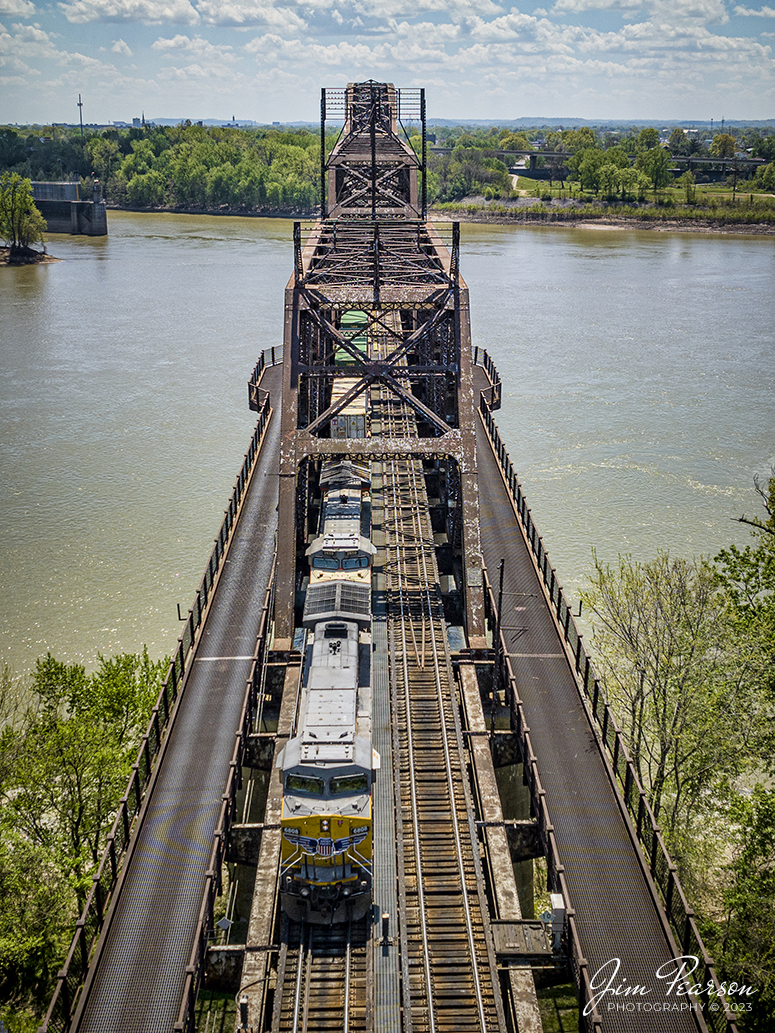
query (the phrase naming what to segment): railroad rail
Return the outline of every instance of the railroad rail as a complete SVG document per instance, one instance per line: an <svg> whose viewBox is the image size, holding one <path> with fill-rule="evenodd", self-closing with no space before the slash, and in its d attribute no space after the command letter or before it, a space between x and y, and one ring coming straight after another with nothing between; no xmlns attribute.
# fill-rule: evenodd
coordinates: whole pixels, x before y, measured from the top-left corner
<svg viewBox="0 0 775 1033"><path fill-rule="evenodd" d="M438 581L421 464L417 461L391 460L384 472L387 587L392 670L394 783L399 789L398 863L402 986L405 1028L424 1033L462 1033L469 1030L484 1033L506 1028L489 932L477 835L470 825L473 815L459 714L445 632L443 611L436 587Z"/></svg>
<svg viewBox="0 0 775 1033"><path fill-rule="evenodd" d="M323 926L292 922L283 916L278 967L278 990L276 994L272 1024L273 1033L361 1033L370 1033L372 1027L369 994L372 967L371 930L368 919L332 926Z"/></svg>

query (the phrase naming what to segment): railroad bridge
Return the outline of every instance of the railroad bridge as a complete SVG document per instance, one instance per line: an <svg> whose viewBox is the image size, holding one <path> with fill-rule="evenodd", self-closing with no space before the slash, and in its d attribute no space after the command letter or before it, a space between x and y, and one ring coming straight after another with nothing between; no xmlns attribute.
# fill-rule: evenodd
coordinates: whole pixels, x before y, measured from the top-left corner
<svg viewBox="0 0 775 1033"><path fill-rule="evenodd" d="M40 1033L146 1033L218 1029L364 1033L538 1033L543 1027L539 999L547 985L571 983L578 997L578 1029L631 1033L689 1031L736 1033L732 1014L688 993L688 983L717 983L693 916L498 431L501 380L485 348L471 344L467 286L461 274L460 228L426 219L425 93L368 81L321 93L321 215L310 227L295 223L282 346L262 354L249 382L249 402L258 419L213 551L184 628ZM372 744L382 760L373 787L373 908L362 920L323 926L291 921L279 908L282 783L274 758L294 732L306 663L301 614L306 586L304 556L318 520L321 460L339 457L370 464L373 564L369 686ZM498 771L515 765L526 788L524 812L505 817L498 790ZM533 861L541 857L552 908L536 920L533 909ZM358 398L369 418L368 436L339 436L337 430ZM360 346L342 329L344 313L366 314ZM215 1023L218 990L236 1003Z"/></svg>

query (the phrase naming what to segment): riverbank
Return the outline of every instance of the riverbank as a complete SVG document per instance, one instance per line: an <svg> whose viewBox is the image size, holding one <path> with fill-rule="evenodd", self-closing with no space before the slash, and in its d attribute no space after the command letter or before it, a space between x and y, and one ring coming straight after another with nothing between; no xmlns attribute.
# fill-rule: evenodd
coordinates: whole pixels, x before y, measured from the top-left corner
<svg viewBox="0 0 775 1033"><path fill-rule="evenodd" d="M775 205L768 198L762 202L718 205L705 207L648 203L627 205L564 199L555 199L545 202L540 199L522 197L509 201L487 201L483 198L471 198L458 202L435 205L430 212L432 219L501 225L548 225L575 228L624 229L666 232L718 233L775 235Z"/></svg>
<svg viewBox="0 0 775 1033"><path fill-rule="evenodd" d="M50 255L46 251L38 252L31 249L27 249L22 253L11 255L11 248L7 247L0 247L0 266L17 267L28 265L37 265L48 264L60 261L60 259Z"/></svg>
<svg viewBox="0 0 775 1033"><path fill-rule="evenodd" d="M657 204L617 205L604 202L592 204L575 200L554 200L548 203L532 198L521 198L505 202L487 201L483 198L469 198L456 203L439 204L429 208L430 220L499 225L547 225L574 228L623 229L665 232L716 233L775 235L775 204L764 207L746 205L717 207L707 209L685 206L661 206ZM141 214L172 214L176 215L313 220L319 217L319 209L279 209L220 206L216 208L200 208L180 206L160 206L141 208L109 204L109 210Z"/></svg>

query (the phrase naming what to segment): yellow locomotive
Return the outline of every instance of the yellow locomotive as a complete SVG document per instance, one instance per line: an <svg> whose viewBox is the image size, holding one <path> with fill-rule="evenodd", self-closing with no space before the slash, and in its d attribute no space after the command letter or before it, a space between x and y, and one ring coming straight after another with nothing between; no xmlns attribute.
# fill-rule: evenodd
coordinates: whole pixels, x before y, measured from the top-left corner
<svg viewBox="0 0 775 1033"><path fill-rule="evenodd" d="M372 898L372 781L380 759L371 746L370 650L371 646L371 564L375 549L370 539L370 466L344 457L323 461L320 472L321 507L319 533L307 550L310 571L302 621L307 631L306 656L294 733L277 759L283 775L280 890L281 906L292 919L325 924L359 919L370 909ZM365 394L354 399L332 423L332 437L365 437L368 401ZM344 313L341 329L359 351L366 347L365 312ZM354 381L338 377L334 388L342 397ZM344 350L335 358L338 365L347 365L351 359Z"/></svg>

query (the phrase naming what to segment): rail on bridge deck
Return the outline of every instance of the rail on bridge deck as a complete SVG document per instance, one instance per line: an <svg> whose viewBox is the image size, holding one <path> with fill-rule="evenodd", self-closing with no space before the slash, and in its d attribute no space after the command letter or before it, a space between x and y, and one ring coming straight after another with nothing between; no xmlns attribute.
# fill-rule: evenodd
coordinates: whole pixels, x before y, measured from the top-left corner
<svg viewBox="0 0 775 1033"><path fill-rule="evenodd" d="M172 684L168 728L155 727L156 761L153 765L146 737L142 775L137 772L113 833L126 831L126 855L119 871L120 847L105 857L41 1032L169 1033L177 1019L218 819L271 570L276 521L279 414L265 404L261 410L257 434L238 481L216 549L185 630L167 682ZM260 385L279 409L280 366L265 369ZM132 801L140 810L130 838ZM102 931L92 957L91 933Z"/></svg>

